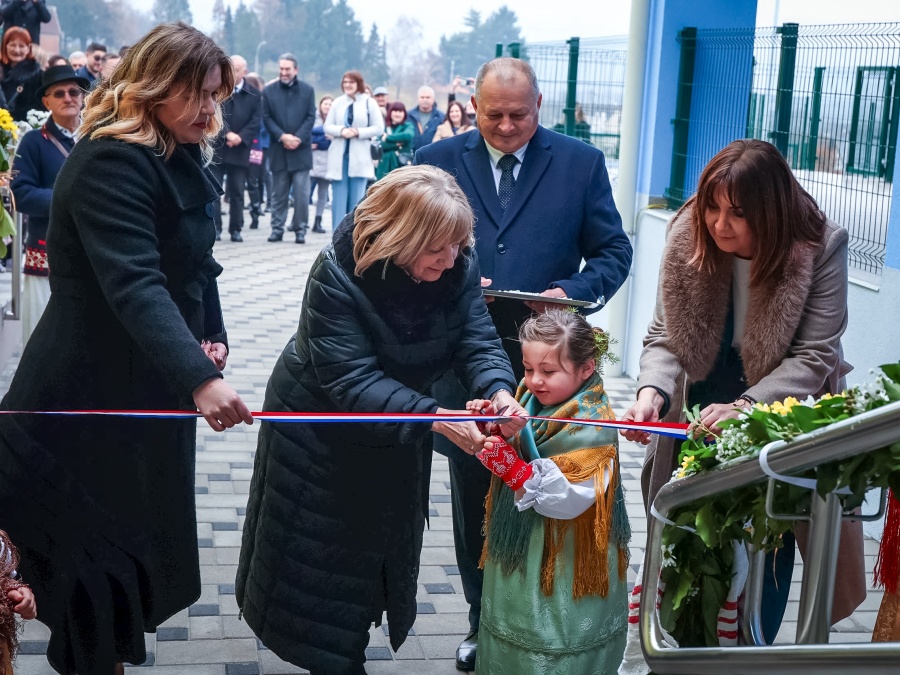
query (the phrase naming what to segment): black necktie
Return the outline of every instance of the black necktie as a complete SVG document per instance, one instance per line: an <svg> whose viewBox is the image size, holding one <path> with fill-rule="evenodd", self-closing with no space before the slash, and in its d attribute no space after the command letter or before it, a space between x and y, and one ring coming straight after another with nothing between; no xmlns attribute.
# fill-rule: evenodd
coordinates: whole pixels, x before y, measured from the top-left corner
<svg viewBox="0 0 900 675"><path fill-rule="evenodd" d="M498 162L498 166L502 172L499 184L498 196L500 201L501 209L505 212L511 198L515 183L515 178L513 172L514 166L518 163L518 159L513 154L505 154Z"/></svg>

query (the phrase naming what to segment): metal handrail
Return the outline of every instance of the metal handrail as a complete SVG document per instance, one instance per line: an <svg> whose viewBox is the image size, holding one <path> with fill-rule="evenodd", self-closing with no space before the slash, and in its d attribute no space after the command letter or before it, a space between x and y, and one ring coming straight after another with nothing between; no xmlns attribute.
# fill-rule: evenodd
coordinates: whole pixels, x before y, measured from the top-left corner
<svg viewBox="0 0 900 675"><path fill-rule="evenodd" d="M764 670L770 675L785 673L809 673L841 675L848 673L895 673L900 662L900 643L850 644L803 644L791 645L689 648L671 648L664 642L656 610L664 522L658 518L650 518L640 610L641 642L647 664L655 672L663 674L706 675L757 673ZM870 451L900 441L900 402L895 402L801 436L789 443L778 441L767 445L769 468L780 474L794 474L819 465ZM720 494L768 478L757 460L745 460L726 464L712 471L669 483L660 490L654 502L655 510L662 518L668 518L675 509L704 497ZM824 621L827 629L832 591L830 584L812 583L813 589L807 587L810 575L805 573L801 604L819 616L800 618L812 627L812 634ZM812 510L822 512L822 533L835 526L835 503L840 518L839 501L834 497L824 500L815 497ZM814 512L810 533L810 552L816 544L821 552L828 548L821 542L814 542L816 517ZM827 560L821 567L822 579L833 574L833 565ZM809 641L810 635L802 635L798 624L798 638ZM828 587L823 596L822 586Z"/></svg>

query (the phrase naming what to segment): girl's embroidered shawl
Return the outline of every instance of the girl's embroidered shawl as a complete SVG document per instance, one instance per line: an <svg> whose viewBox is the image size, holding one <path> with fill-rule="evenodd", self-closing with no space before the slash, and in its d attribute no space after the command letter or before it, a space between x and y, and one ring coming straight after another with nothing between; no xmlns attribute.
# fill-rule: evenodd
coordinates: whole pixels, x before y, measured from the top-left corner
<svg viewBox="0 0 900 675"><path fill-rule="evenodd" d="M541 584L544 595L552 595L558 557L563 549L566 533L573 530L575 547L574 576L572 594L575 599L588 595L607 596L609 589L608 545L611 537L618 550L618 576L623 582L626 577L630 531L619 472L616 431L564 422L531 420L512 443L526 462L542 457L553 460L570 482L577 483L593 479L597 498L594 506L573 520L560 520L543 517L532 509L519 513L514 504L514 493L494 475L486 502L485 542L480 565L489 559L500 566L507 576L517 570L524 575L529 543L534 526L542 520L544 525L544 545L541 566ZM562 404L545 408L521 383L516 397L529 414L555 418L614 419L600 376L595 373L572 399ZM608 476L609 488L604 490L604 476Z"/></svg>

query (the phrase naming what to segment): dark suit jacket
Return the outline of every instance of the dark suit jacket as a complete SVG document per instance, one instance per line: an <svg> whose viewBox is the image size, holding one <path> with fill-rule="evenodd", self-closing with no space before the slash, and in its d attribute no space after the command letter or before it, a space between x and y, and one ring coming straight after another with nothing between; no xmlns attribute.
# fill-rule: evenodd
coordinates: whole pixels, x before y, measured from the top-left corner
<svg viewBox="0 0 900 675"><path fill-rule="evenodd" d="M501 210L487 148L478 130L423 147L416 154L414 163L438 166L453 175L467 196L475 214L476 245L483 276L491 278L495 289L541 292L551 287L561 287L568 297L585 301L609 300L626 279L631 264L632 248L615 205L602 152L578 140L538 127L527 148L510 203L504 214ZM583 258L587 263L579 270Z"/></svg>
<svg viewBox="0 0 900 675"><path fill-rule="evenodd" d="M269 166L272 171L303 171L312 169L311 131L315 121L316 111L314 88L296 78L291 85L287 86L278 81L268 85L263 93L263 120L272 137L268 155ZM301 144L296 150L287 151L279 140L283 133L293 134L301 139Z"/></svg>
<svg viewBox="0 0 900 675"><path fill-rule="evenodd" d="M223 117L224 125L217 139L215 162L227 165L248 166L251 147L259 132L261 116L261 92L251 85L245 80L240 91L223 104ZM228 131L236 133L242 138L242 143L234 147L228 147L225 141L225 135Z"/></svg>

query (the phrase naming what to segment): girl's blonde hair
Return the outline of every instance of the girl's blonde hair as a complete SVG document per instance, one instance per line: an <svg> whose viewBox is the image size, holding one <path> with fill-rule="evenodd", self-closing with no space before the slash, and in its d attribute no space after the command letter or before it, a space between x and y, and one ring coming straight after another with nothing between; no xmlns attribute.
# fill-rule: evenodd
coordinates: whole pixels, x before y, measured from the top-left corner
<svg viewBox="0 0 900 675"><path fill-rule="evenodd" d="M473 227L474 215L465 195L450 174L433 166L422 165L401 167L392 171L370 188L366 197L355 210L353 248L356 275L360 276L376 262L392 263L402 268L408 267L420 255L429 250L451 244L459 244L461 248L474 245Z"/></svg>
<svg viewBox="0 0 900 675"><path fill-rule="evenodd" d="M185 93L185 111L198 106L205 79L214 67L221 69L221 84L215 93L219 104L233 94L234 78L231 60L216 43L200 31L181 22L158 25L132 46L108 79L101 82L87 98L84 117L78 135L91 138L110 137L154 148L168 159L178 144L173 135L157 118L154 109L171 97ZM209 161L213 155L212 139L216 137L222 127L221 109L218 104L200 146L205 159Z"/></svg>

